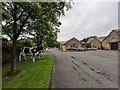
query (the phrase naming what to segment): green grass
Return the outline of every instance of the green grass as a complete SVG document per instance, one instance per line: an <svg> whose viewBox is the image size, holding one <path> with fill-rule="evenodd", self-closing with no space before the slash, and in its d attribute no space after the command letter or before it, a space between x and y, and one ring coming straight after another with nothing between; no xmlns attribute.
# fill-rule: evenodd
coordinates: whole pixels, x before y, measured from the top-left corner
<svg viewBox="0 0 120 90"><path fill-rule="evenodd" d="M48 88L50 79L51 77L51 73L53 61L53 56L51 55L45 54L41 54L41 58L39 60L37 57L36 62L37 63L33 63L31 59L30 61L30 56L29 58L28 56L26 61L17 62L17 68L20 72L15 76L11 76L7 78L3 77L2 79L2 88ZM10 70L10 65L8 64L4 65L3 64L2 70L3 76Z"/></svg>

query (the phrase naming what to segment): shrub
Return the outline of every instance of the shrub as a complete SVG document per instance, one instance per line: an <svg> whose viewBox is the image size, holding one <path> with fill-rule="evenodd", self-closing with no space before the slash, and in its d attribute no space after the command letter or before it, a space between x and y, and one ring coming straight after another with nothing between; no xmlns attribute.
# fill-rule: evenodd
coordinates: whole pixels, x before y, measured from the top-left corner
<svg viewBox="0 0 120 90"><path fill-rule="evenodd" d="M12 58L12 53L11 55L12 50L12 46L11 43L4 43L3 41L2 46L2 64L10 63L10 61ZM17 45L17 51L16 55L17 53L17 58L18 58L20 51L20 46Z"/></svg>
<svg viewBox="0 0 120 90"><path fill-rule="evenodd" d="M3 41L2 46L2 64L5 64L10 62L11 56L11 49L12 45L7 43L4 43Z"/></svg>
<svg viewBox="0 0 120 90"><path fill-rule="evenodd" d="M33 45L35 44L33 40L28 38L29 39L22 39L18 41L18 46L22 46L29 47L35 46Z"/></svg>

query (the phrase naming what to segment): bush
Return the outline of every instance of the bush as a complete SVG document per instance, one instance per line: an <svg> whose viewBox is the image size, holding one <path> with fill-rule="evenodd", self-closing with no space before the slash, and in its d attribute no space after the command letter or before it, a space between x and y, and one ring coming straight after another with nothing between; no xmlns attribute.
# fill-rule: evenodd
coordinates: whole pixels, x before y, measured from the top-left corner
<svg viewBox="0 0 120 90"><path fill-rule="evenodd" d="M2 41L2 64L10 63L10 61L12 58L12 53L11 55L12 49L12 44L5 41ZM17 56L17 59L19 59L20 47L25 47L23 46L27 47L31 47L34 46L34 43L32 39L22 39L18 41L17 46L17 54L16 52Z"/></svg>
<svg viewBox="0 0 120 90"><path fill-rule="evenodd" d="M2 64L10 63L10 61L12 58L12 44L10 43L4 43L3 41L2 46ZM17 56L17 60L20 52L20 46L17 45L17 54L16 52Z"/></svg>
<svg viewBox="0 0 120 90"><path fill-rule="evenodd" d="M2 46L2 64L5 64L10 62L11 56L11 51L12 45L7 43L4 43L3 41Z"/></svg>
<svg viewBox="0 0 120 90"><path fill-rule="evenodd" d="M26 46L24 47L30 47L34 46L35 43L34 42L32 39L28 38L29 39L22 39L18 41L18 46L24 46L22 47Z"/></svg>

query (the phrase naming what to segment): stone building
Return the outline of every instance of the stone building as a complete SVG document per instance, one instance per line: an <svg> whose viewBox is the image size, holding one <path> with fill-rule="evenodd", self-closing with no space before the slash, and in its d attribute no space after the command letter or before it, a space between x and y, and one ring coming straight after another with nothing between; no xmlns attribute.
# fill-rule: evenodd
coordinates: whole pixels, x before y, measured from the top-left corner
<svg viewBox="0 0 120 90"><path fill-rule="evenodd" d="M112 50L116 50L120 49L120 29L115 29L117 30L112 30L109 34L109 35L105 37L106 38L102 41L102 45L103 49Z"/></svg>
<svg viewBox="0 0 120 90"><path fill-rule="evenodd" d="M81 48L81 45L79 40L77 40L74 36L73 38L67 41L68 42L61 43L61 48L63 51L70 50L77 50Z"/></svg>
<svg viewBox="0 0 120 90"><path fill-rule="evenodd" d="M60 47L62 51L66 51L66 42L68 41L63 41L61 42L60 43Z"/></svg>
<svg viewBox="0 0 120 90"><path fill-rule="evenodd" d="M91 42L92 42L94 38L89 38L86 44L86 48L91 48Z"/></svg>
<svg viewBox="0 0 120 90"><path fill-rule="evenodd" d="M91 42L91 48L102 49L102 41L103 41L105 37L98 37L94 38Z"/></svg>

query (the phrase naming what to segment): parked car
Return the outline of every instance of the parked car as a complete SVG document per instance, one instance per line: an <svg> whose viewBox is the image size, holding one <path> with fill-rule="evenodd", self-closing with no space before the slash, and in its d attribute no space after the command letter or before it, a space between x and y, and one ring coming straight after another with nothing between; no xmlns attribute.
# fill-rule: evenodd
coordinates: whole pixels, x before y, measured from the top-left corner
<svg viewBox="0 0 120 90"><path fill-rule="evenodd" d="M78 51L85 51L87 49L83 48L79 48Z"/></svg>

